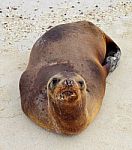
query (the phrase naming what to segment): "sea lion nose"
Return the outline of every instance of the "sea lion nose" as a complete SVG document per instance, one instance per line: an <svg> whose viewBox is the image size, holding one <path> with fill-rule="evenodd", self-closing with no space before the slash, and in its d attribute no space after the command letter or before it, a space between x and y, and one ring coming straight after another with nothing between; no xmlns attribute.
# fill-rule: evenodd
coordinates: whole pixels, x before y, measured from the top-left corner
<svg viewBox="0 0 132 150"><path fill-rule="evenodd" d="M63 83L65 86L73 86L74 85L74 81L71 79L65 79Z"/></svg>

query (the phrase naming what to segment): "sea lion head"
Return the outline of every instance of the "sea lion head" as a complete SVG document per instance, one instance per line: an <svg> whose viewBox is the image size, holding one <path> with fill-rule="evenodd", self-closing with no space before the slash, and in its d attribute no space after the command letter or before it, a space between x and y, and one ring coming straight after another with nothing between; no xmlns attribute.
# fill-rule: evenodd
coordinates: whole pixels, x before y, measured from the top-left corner
<svg viewBox="0 0 132 150"><path fill-rule="evenodd" d="M47 91L49 99L50 100L54 102L65 103L70 104L75 102L79 100L86 91L86 84L84 79L83 78L83 77L76 73L72 72L61 72L51 77L48 82L47 87Z"/></svg>
<svg viewBox="0 0 132 150"><path fill-rule="evenodd" d="M66 134L76 134L83 130L86 126L88 123L87 115L86 98L87 98L86 91L86 84L84 79L83 78L83 77L76 73L72 72L62 72L60 73L55 75L51 77L47 85L47 89L48 103L49 113L52 118L52 122L53 121L55 126L59 126L57 130L56 128L56 132L58 132Z"/></svg>

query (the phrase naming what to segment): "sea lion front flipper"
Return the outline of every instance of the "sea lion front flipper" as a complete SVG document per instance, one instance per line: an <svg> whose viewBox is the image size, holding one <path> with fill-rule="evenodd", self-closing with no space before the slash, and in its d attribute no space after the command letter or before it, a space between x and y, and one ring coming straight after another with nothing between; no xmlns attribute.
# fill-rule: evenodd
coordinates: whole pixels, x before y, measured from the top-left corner
<svg viewBox="0 0 132 150"><path fill-rule="evenodd" d="M106 48L107 52L106 50L106 56L103 64L106 68L108 72L109 74L109 72L113 72L116 68L120 59L121 54L121 50L120 49L117 45L110 37L105 34L106 44Z"/></svg>

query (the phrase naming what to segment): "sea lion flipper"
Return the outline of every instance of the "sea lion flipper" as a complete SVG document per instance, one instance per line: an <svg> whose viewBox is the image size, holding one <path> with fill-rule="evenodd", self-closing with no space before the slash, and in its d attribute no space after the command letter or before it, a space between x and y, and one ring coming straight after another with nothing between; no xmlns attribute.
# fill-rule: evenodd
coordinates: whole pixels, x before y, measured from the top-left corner
<svg viewBox="0 0 132 150"><path fill-rule="evenodd" d="M113 72L116 68L118 65L118 63L120 59L121 54L121 50L120 49L117 45L110 37L105 34L106 44L106 48L107 52L106 50L106 56L103 64L106 68L108 72Z"/></svg>

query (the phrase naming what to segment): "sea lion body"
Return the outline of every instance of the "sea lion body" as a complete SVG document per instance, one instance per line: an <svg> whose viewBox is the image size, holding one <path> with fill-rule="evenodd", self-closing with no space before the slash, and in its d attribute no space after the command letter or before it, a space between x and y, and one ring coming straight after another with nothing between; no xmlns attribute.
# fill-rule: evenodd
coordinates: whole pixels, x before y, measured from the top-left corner
<svg viewBox="0 0 132 150"><path fill-rule="evenodd" d="M112 55L116 53L119 49L116 44L103 32L91 22L83 21L78 22L60 25L53 28L47 32L41 37L37 41L34 45L31 52L29 63L26 70L22 75L20 81L20 88L21 100L22 108L25 114L42 127L57 133L64 134L75 134L79 133L89 125L95 117L100 109L105 92L106 78L110 70L112 65L110 62L111 59L107 60L108 57L111 52L111 46L113 51ZM68 78L68 74L74 81L74 78L82 78L85 80L86 88L86 92L82 93L81 94L81 101L78 101L73 104L67 104L60 102L55 103L50 102L48 95L47 89L47 85L52 76L60 73L63 78ZM74 73L72 76L69 72ZM113 47L111 43L114 43ZM75 77L79 75L79 77ZM83 96L86 98L82 98Z"/></svg>

